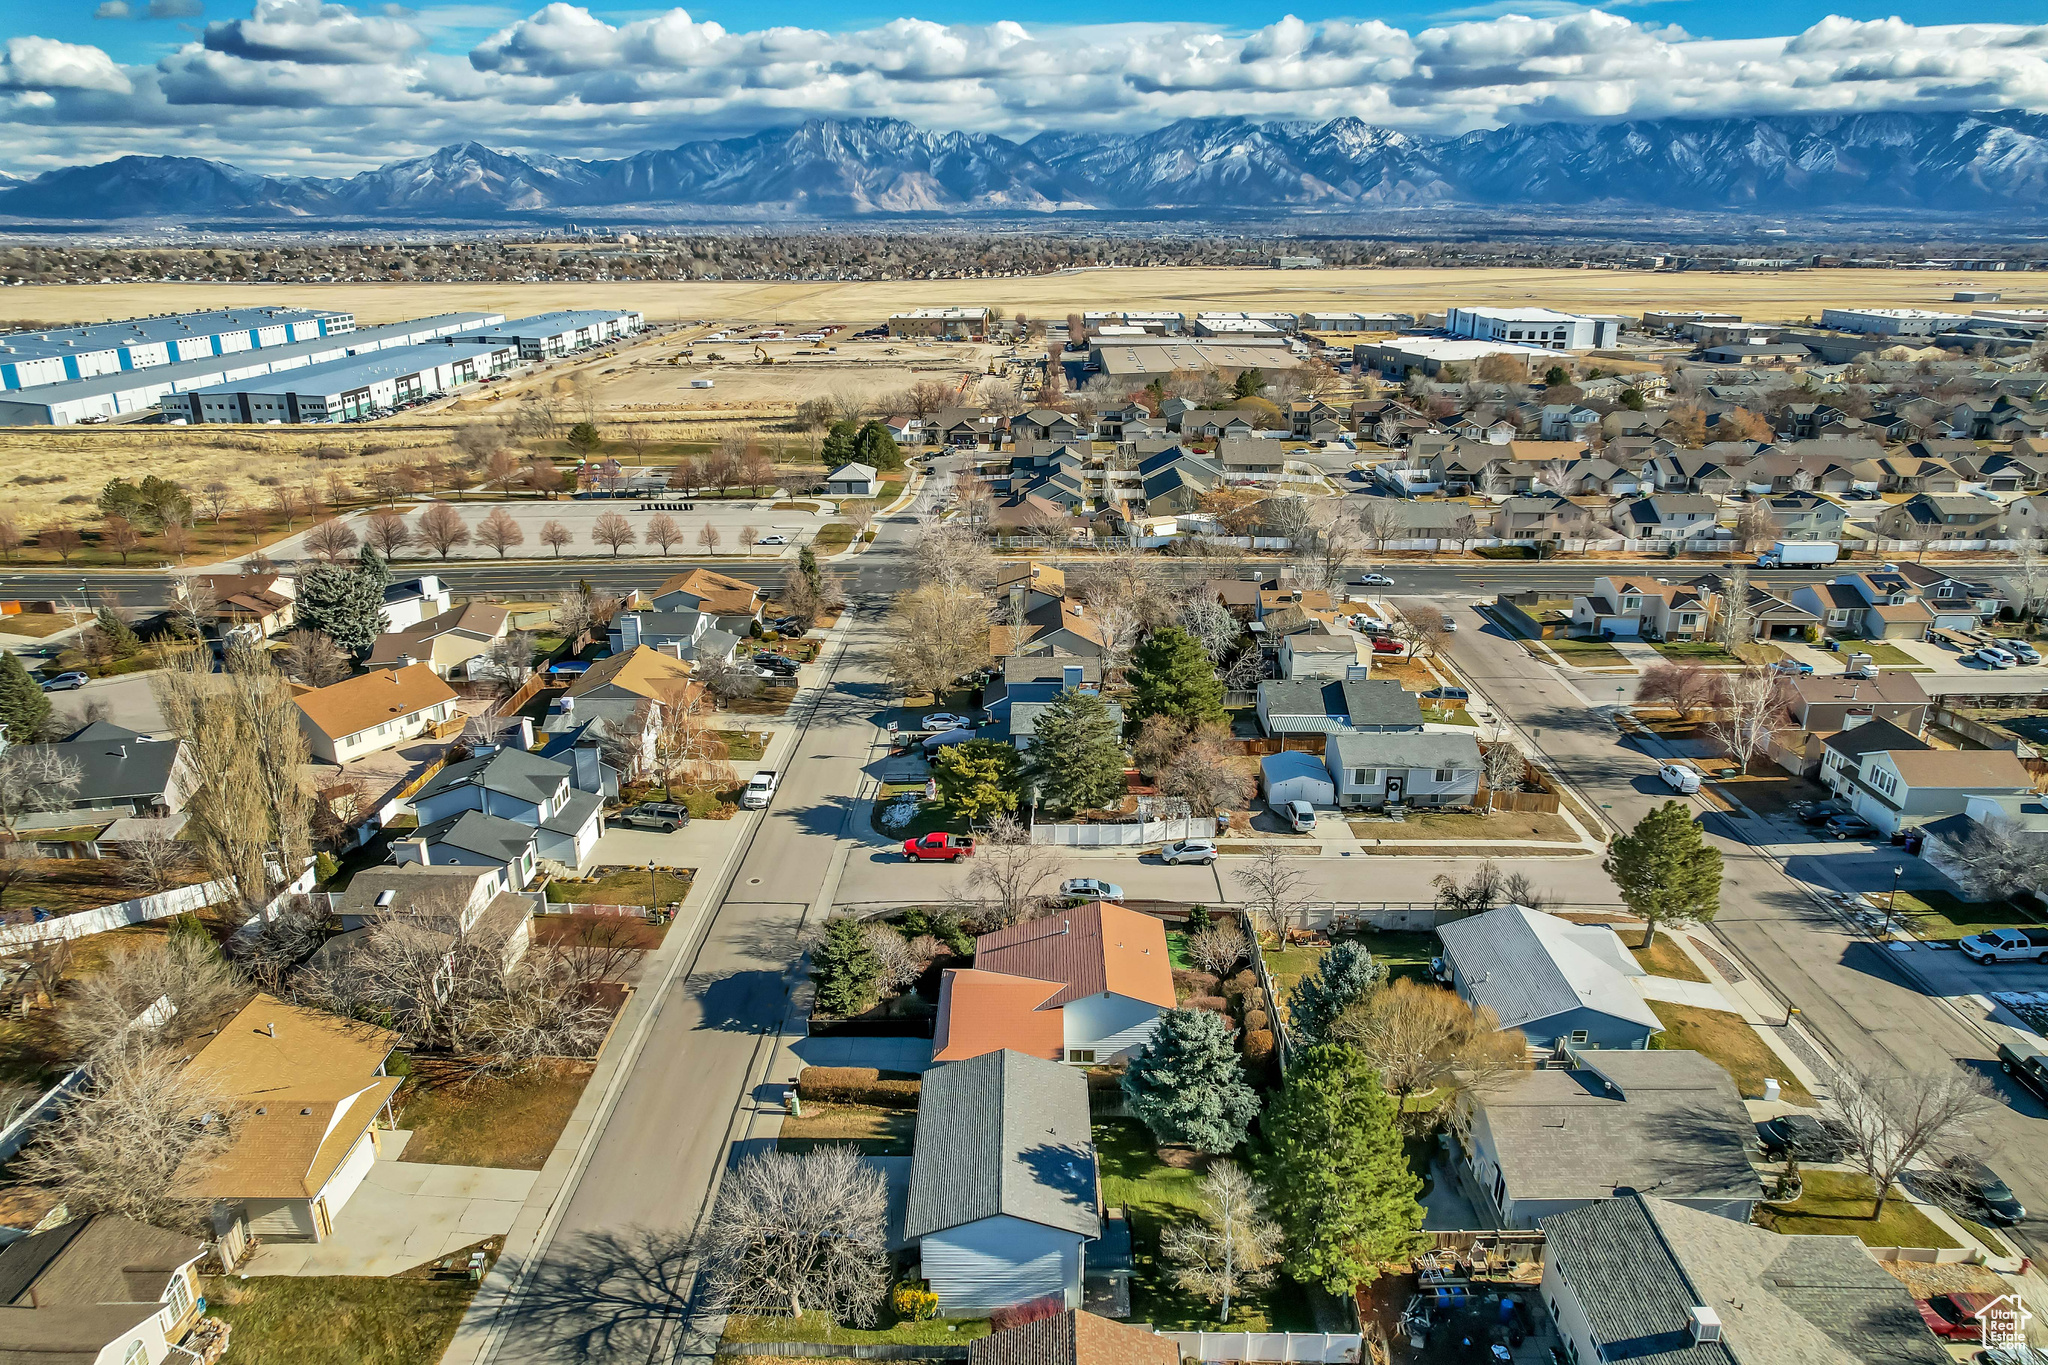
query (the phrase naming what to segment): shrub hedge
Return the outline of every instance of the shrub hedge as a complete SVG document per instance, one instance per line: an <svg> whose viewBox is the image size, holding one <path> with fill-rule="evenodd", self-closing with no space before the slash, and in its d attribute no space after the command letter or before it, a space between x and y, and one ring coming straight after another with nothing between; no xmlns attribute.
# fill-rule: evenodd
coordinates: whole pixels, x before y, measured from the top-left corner
<svg viewBox="0 0 2048 1365"><path fill-rule="evenodd" d="M918 1106L921 1084L916 1074L865 1068L843 1067L805 1067L798 1075L798 1094L803 1100L913 1109Z"/></svg>

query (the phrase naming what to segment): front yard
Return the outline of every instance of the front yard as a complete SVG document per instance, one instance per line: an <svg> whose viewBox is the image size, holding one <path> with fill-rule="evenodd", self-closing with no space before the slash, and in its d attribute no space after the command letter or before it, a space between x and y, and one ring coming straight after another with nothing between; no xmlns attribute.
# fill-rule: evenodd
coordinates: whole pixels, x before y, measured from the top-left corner
<svg viewBox="0 0 2048 1365"><path fill-rule="evenodd" d="M1538 659L1547 661L1546 647L1567 663L1580 667L1626 666L1628 660L1610 644L1597 640L1556 637L1539 642L1517 637L1524 648Z"/></svg>
<svg viewBox="0 0 2048 1365"><path fill-rule="evenodd" d="M464 1279L436 1280L403 1278L266 1276L256 1278L208 1277L202 1283L209 1310L232 1328L228 1358L238 1365L421 1365L438 1360L452 1338L474 1292L475 1285Z"/></svg>
<svg viewBox="0 0 2048 1365"><path fill-rule="evenodd" d="M546 887L546 899L550 904L571 903L636 906L666 905L686 899L694 877L694 869L629 867L599 867L596 876L579 880L556 879Z"/></svg>
<svg viewBox="0 0 2048 1365"><path fill-rule="evenodd" d="M1780 1208L1759 1206L1754 1219L1758 1225L1784 1235L1851 1235L1874 1247L1954 1248L1959 1244L1898 1192L1896 1187L1881 1219L1871 1218L1874 1202L1872 1181L1860 1173L1801 1168L1802 1196L1796 1203Z"/></svg>
<svg viewBox="0 0 2048 1365"><path fill-rule="evenodd" d="M1479 814L1411 810L1403 820L1352 821L1351 832L1362 841L1389 840L1442 841L1464 839L1487 840L1524 840L1544 842L1576 843L1579 837L1564 816L1558 813L1497 811Z"/></svg>
<svg viewBox="0 0 2048 1365"><path fill-rule="evenodd" d="M1995 928L2026 927L2037 924L2038 920L2007 901L1968 902L1946 891L1929 890L1897 892L1896 912L1899 918L1924 939L1955 940ZM1889 892L1868 896L1870 903L1882 909Z"/></svg>
<svg viewBox="0 0 2048 1365"><path fill-rule="evenodd" d="M868 1156L911 1156L916 1124L916 1110L806 1101L804 1117L783 1119L777 1149L783 1152L807 1152L822 1144L853 1143Z"/></svg>
<svg viewBox="0 0 2048 1365"><path fill-rule="evenodd" d="M1168 1165L1159 1159L1150 1132L1134 1120L1108 1120L1093 1126L1105 1206L1127 1208L1133 1239L1132 1319L1166 1330L1218 1330L1216 1307L1174 1287L1170 1270L1159 1262L1160 1229L1180 1219L1196 1217L1201 1204L1199 1170ZM1233 1301L1228 1331L1317 1331L1307 1298L1297 1283L1280 1274L1269 1287Z"/></svg>
<svg viewBox="0 0 2048 1365"><path fill-rule="evenodd" d="M986 1319L936 1319L919 1322L896 1319L885 1300L877 1315L876 1326L870 1330L839 1326L823 1313L813 1311L796 1318L731 1315L726 1320L724 1340L728 1342L806 1342L848 1345L963 1345L990 1332Z"/></svg>
<svg viewBox="0 0 2048 1365"><path fill-rule="evenodd" d="M871 825L876 832L890 839L903 840L934 832L967 833L971 827L968 818L958 814L942 799L923 800L925 786L921 783L887 783L880 788L872 804ZM897 817L895 813L906 809L911 811L907 819L892 823Z"/></svg>
<svg viewBox="0 0 2048 1365"><path fill-rule="evenodd" d="M1664 1001L1649 1001L1650 1007L1666 1030L1652 1040L1656 1048L1698 1051L1727 1070L1741 1095L1748 1099L1762 1097L1765 1077L1778 1079L1782 1097L1787 1103L1814 1108L1815 1098L1740 1015Z"/></svg>
<svg viewBox="0 0 2048 1365"><path fill-rule="evenodd" d="M1407 977L1417 980L1427 980L1431 961L1438 953L1439 941L1434 933L1363 930L1343 932L1339 938L1360 942L1378 960L1387 966L1390 977ZM1281 999L1278 1003L1284 1007L1285 999L1302 976L1308 973L1327 949L1317 945L1299 945L1283 950L1261 947L1261 954Z"/></svg>
<svg viewBox="0 0 2048 1365"><path fill-rule="evenodd" d="M1649 948L1637 947L1642 938L1639 931L1624 932L1620 935L1639 965L1652 975L1679 980L1704 983L1711 980L1686 954L1669 934L1659 930Z"/></svg>
<svg viewBox="0 0 2048 1365"><path fill-rule="evenodd" d="M539 1171L564 1129L594 1069L594 1062L567 1060L543 1063L524 1075L507 1078L467 1078L446 1063L417 1058L411 1062L412 1072L396 1097L398 1126L413 1132L403 1152L404 1161Z"/></svg>

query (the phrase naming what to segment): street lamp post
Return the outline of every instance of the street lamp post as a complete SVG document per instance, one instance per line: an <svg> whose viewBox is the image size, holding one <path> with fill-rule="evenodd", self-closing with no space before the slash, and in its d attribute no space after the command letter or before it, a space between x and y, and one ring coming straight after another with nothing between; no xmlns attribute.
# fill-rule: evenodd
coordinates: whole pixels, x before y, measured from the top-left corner
<svg viewBox="0 0 2048 1365"><path fill-rule="evenodd" d="M1893 884L1887 902L1887 912L1884 927L1883 937L1886 941L1890 940L1894 919L1897 890L1903 873L1903 865L1895 865L1893 872Z"/></svg>
<svg viewBox="0 0 2048 1365"><path fill-rule="evenodd" d="M660 906L658 901L655 864L651 857L648 861L648 868L650 883L650 894L649 905L650 917L658 922L660 915Z"/></svg>

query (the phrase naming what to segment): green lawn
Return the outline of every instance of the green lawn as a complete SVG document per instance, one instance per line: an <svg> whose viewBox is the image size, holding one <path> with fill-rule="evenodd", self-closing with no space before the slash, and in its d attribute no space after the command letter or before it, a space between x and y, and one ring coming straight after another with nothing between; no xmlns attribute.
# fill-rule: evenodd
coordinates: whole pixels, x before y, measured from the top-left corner
<svg viewBox="0 0 2048 1365"><path fill-rule="evenodd" d="M1897 915L1924 939L1954 940L1995 928L2022 927L2036 923L2035 919L2007 901L1981 902L1965 901L1951 893L1937 890L1901 891L1897 894ZM1868 899L1882 910L1885 892Z"/></svg>
<svg viewBox="0 0 2048 1365"><path fill-rule="evenodd" d="M550 904L567 903L630 905L646 907L650 904L665 905L686 899L695 871L688 869L632 867L619 869L591 879L550 881L546 889L546 899Z"/></svg>
<svg viewBox="0 0 2048 1365"><path fill-rule="evenodd" d="M1845 654L1858 652L1869 654L1874 664L1889 667L1908 667L1921 666L1923 662L1897 646L1881 641L1844 641L1843 650Z"/></svg>
<svg viewBox="0 0 2048 1365"><path fill-rule="evenodd" d="M1390 977L1408 977L1418 980L1427 979L1430 962L1438 954L1439 944L1436 934L1424 932L1367 931L1345 932L1341 937L1362 943L1375 958L1386 964ZM1326 949L1313 946L1298 946L1284 950L1260 949L1265 963L1283 1000L1303 975L1310 971Z"/></svg>
<svg viewBox="0 0 2048 1365"><path fill-rule="evenodd" d="M1649 1001L1650 1007L1664 1025L1664 1032L1654 1037L1653 1047L1700 1052L1727 1070L1740 1093L1747 1098L1761 1098L1765 1077L1778 1079L1784 1101L1811 1108L1817 1103L1807 1089L1791 1075L1789 1068L1740 1015L1663 1001Z"/></svg>
<svg viewBox="0 0 2048 1365"><path fill-rule="evenodd" d="M1194 965L1187 955L1187 932L1176 930L1167 932L1166 937L1170 964L1174 970L1192 970Z"/></svg>
<svg viewBox="0 0 2048 1365"><path fill-rule="evenodd" d="M763 731L739 730L721 730L713 732L727 747L727 758L734 762L757 762L764 756L768 735Z"/></svg>
<svg viewBox="0 0 2048 1365"><path fill-rule="evenodd" d="M1528 640L1521 641L1524 648L1540 659L1546 657L1543 653L1544 645L1567 662L1581 667L1594 667L1627 664L1625 657L1608 642L1597 640L1587 640L1558 637L1539 642Z"/></svg>
<svg viewBox="0 0 2048 1365"><path fill-rule="evenodd" d="M231 1327L229 1358L239 1365L431 1365L445 1350L475 1290L467 1279L437 1280L364 1277L267 1276L249 1279L207 1278L202 1282L210 1313Z"/></svg>
<svg viewBox="0 0 2048 1365"><path fill-rule="evenodd" d="M1737 660L1727 647L1719 642L1687 640L1651 642L1651 647L1667 658L1694 662L1735 664Z"/></svg>
<svg viewBox="0 0 2048 1365"><path fill-rule="evenodd" d="M853 540L853 529L850 524L836 522L827 524L819 529L811 544L820 551L831 552L845 549Z"/></svg>
<svg viewBox="0 0 2048 1365"><path fill-rule="evenodd" d="M1957 1243L1895 1190L1881 1219L1872 1219L1873 1187L1869 1179L1859 1173L1802 1169L1803 1192L1799 1201L1783 1209L1759 1206L1755 1217L1759 1225L1784 1235L1847 1235L1857 1237L1869 1246L1893 1246L1943 1249L1955 1247Z"/></svg>
<svg viewBox="0 0 2048 1365"><path fill-rule="evenodd" d="M1227 1329L1218 1324L1215 1307L1174 1288L1157 1252L1161 1227L1195 1214L1201 1206L1199 1171L1168 1166L1159 1160L1150 1133L1134 1120L1107 1120L1094 1126L1103 1200L1107 1206L1127 1208L1133 1233L1132 1319L1167 1330L1316 1331L1308 1302L1299 1286L1282 1274L1270 1286L1234 1302Z"/></svg>
<svg viewBox="0 0 2048 1365"><path fill-rule="evenodd" d="M1669 934L1659 931L1650 947L1646 949L1636 946L1640 941L1640 934L1636 932L1625 933L1622 937L1639 964L1652 975L1693 982L1707 982L1711 979L1689 958Z"/></svg>
<svg viewBox="0 0 2048 1365"><path fill-rule="evenodd" d="M726 1319L724 1340L731 1342L813 1342L852 1345L868 1344L937 1345L963 1344L990 1332L987 1319L937 1319L921 1322L895 1320L886 1302L879 1311L875 1328L863 1330L837 1325L820 1312L808 1312L798 1318L733 1315Z"/></svg>

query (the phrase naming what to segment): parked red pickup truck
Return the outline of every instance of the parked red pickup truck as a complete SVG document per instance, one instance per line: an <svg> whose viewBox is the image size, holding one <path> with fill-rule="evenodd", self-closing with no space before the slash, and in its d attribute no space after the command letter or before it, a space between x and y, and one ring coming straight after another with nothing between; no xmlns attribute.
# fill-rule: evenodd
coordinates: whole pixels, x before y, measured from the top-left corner
<svg viewBox="0 0 2048 1365"><path fill-rule="evenodd" d="M973 837L934 832L921 837L904 841L903 852L907 859L922 861L932 860L951 861L973 856L975 843Z"/></svg>

